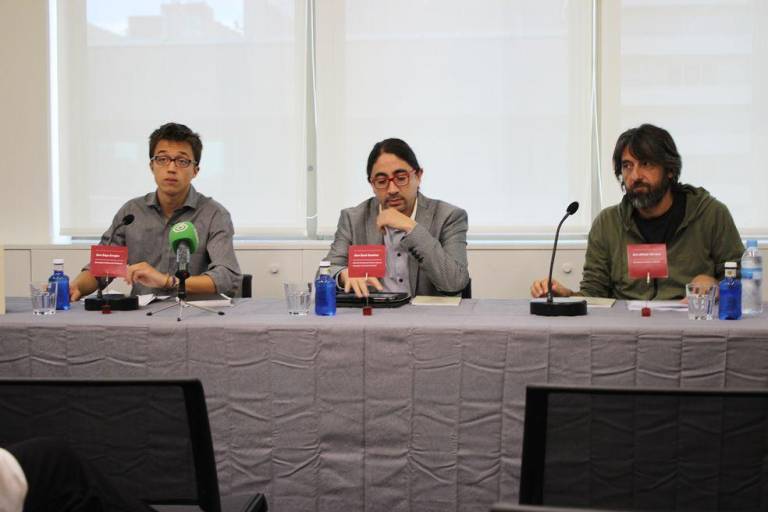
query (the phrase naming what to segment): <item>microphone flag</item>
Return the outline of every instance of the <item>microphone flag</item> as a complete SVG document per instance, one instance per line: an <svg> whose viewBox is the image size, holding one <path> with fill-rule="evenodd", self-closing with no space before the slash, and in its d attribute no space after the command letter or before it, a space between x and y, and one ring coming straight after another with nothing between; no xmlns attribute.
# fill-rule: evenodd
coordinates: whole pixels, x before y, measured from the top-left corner
<svg viewBox="0 0 768 512"><path fill-rule="evenodd" d="M169 233L169 241L174 252L177 252L180 244L185 243L188 245L190 253L194 253L199 245L199 238L195 227L193 223L188 221L184 221L173 225Z"/></svg>

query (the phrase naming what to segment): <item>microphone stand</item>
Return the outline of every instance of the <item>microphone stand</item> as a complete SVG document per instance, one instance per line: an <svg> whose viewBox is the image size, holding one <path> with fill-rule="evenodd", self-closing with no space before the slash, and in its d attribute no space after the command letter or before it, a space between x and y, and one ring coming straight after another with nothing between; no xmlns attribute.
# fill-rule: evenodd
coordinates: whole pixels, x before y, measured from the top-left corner
<svg viewBox="0 0 768 512"><path fill-rule="evenodd" d="M530 313L535 315L544 316L581 316L587 314L587 304L586 300L577 300L555 301L553 297L552 286L552 279L553 269L560 229L565 220L577 210L579 204L575 203L576 207L572 209L571 205L557 227L552 253L548 278L547 296L546 301L533 299L530 303Z"/></svg>
<svg viewBox="0 0 768 512"><path fill-rule="evenodd" d="M96 277L97 283L97 292L96 299L102 302L104 298L103 295L103 291L110 283L108 274L107 276L102 276Z"/></svg>
<svg viewBox="0 0 768 512"><path fill-rule="evenodd" d="M105 313L113 311L127 311L139 309L138 297L132 296L126 296L122 294L111 294L103 295L103 290L111 283L109 275L95 277L97 282L97 293L96 297L86 297L84 301L84 309L87 311L101 311ZM110 246L114 237L119 228L130 225L134 220L134 215L130 214L124 217L120 223L112 229L105 245Z"/></svg>
<svg viewBox="0 0 768 512"><path fill-rule="evenodd" d="M186 280L190 275L187 270L180 269L174 274L178 279L178 289L177 293L178 311L177 321L182 321L183 311L184 307L190 306L214 314L222 316L226 314L224 311L217 310L187 301L186 284ZM167 310L176 306L176 303L170 303L159 308L153 311L148 311L146 316L152 316L163 311Z"/></svg>
<svg viewBox="0 0 768 512"><path fill-rule="evenodd" d="M103 299L103 291L105 287L106 289L106 281L107 280L102 277L98 277L96 278L97 282L97 294L96 296L97 300L102 301Z"/></svg>

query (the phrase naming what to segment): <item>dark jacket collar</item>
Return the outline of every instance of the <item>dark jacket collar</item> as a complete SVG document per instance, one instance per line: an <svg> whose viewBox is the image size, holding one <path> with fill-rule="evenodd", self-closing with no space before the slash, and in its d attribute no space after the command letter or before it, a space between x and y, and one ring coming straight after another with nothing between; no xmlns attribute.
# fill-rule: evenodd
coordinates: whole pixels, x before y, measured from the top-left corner
<svg viewBox="0 0 768 512"><path fill-rule="evenodd" d="M706 189L699 187L694 187L688 184L680 184L678 190L686 194L686 212L678 230L685 228L711 201L712 197ZM625 230L630 231L637 231L633 218L634 208L625 194L618 207L620 217Z"/></svg>

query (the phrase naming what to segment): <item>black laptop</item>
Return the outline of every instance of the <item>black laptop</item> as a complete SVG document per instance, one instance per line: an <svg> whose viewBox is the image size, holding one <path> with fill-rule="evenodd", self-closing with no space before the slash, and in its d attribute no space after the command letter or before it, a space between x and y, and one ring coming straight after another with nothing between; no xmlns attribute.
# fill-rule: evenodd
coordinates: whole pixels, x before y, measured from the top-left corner
<svg viewBox="0 0 768 512"><path fill-rule="evenodd" d="M336 299L337 307L348 307L361 308L367 305L376 308L394 308L402 306L409 303L411 298L409 294L404 292L371 292L367 300L363 297L358 297L353 293L337 292Z"/></svg>

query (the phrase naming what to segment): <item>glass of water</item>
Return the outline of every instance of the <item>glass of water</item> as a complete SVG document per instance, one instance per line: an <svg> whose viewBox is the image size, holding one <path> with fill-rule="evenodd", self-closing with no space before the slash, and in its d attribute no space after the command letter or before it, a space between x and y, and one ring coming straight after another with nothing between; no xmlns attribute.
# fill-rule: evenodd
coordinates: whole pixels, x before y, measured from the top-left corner
<svg viewBox="0 0 768 512"><path fill-rule="evenodd" d="M306 315L309 313L311 298L311 283L303 282L287 282L283 284L288 311L289 315Z"/></svg>
<svg viewBox="0 0 768 512"><path fill-rule="evenodd" d="M694 320L712 320L716 293L717 285L713 284L700 284L690 283L686 285L686 296L688 300L688 318Z"/></svg>
<svg viewBox="0 0 768 512"><path fill-rule="evenodd" d="M30 284L30 289L33 313L37 315L51 315L56 313L56 300L57 296L58 282L40 281L42 282L34 282Z"/></svg>

